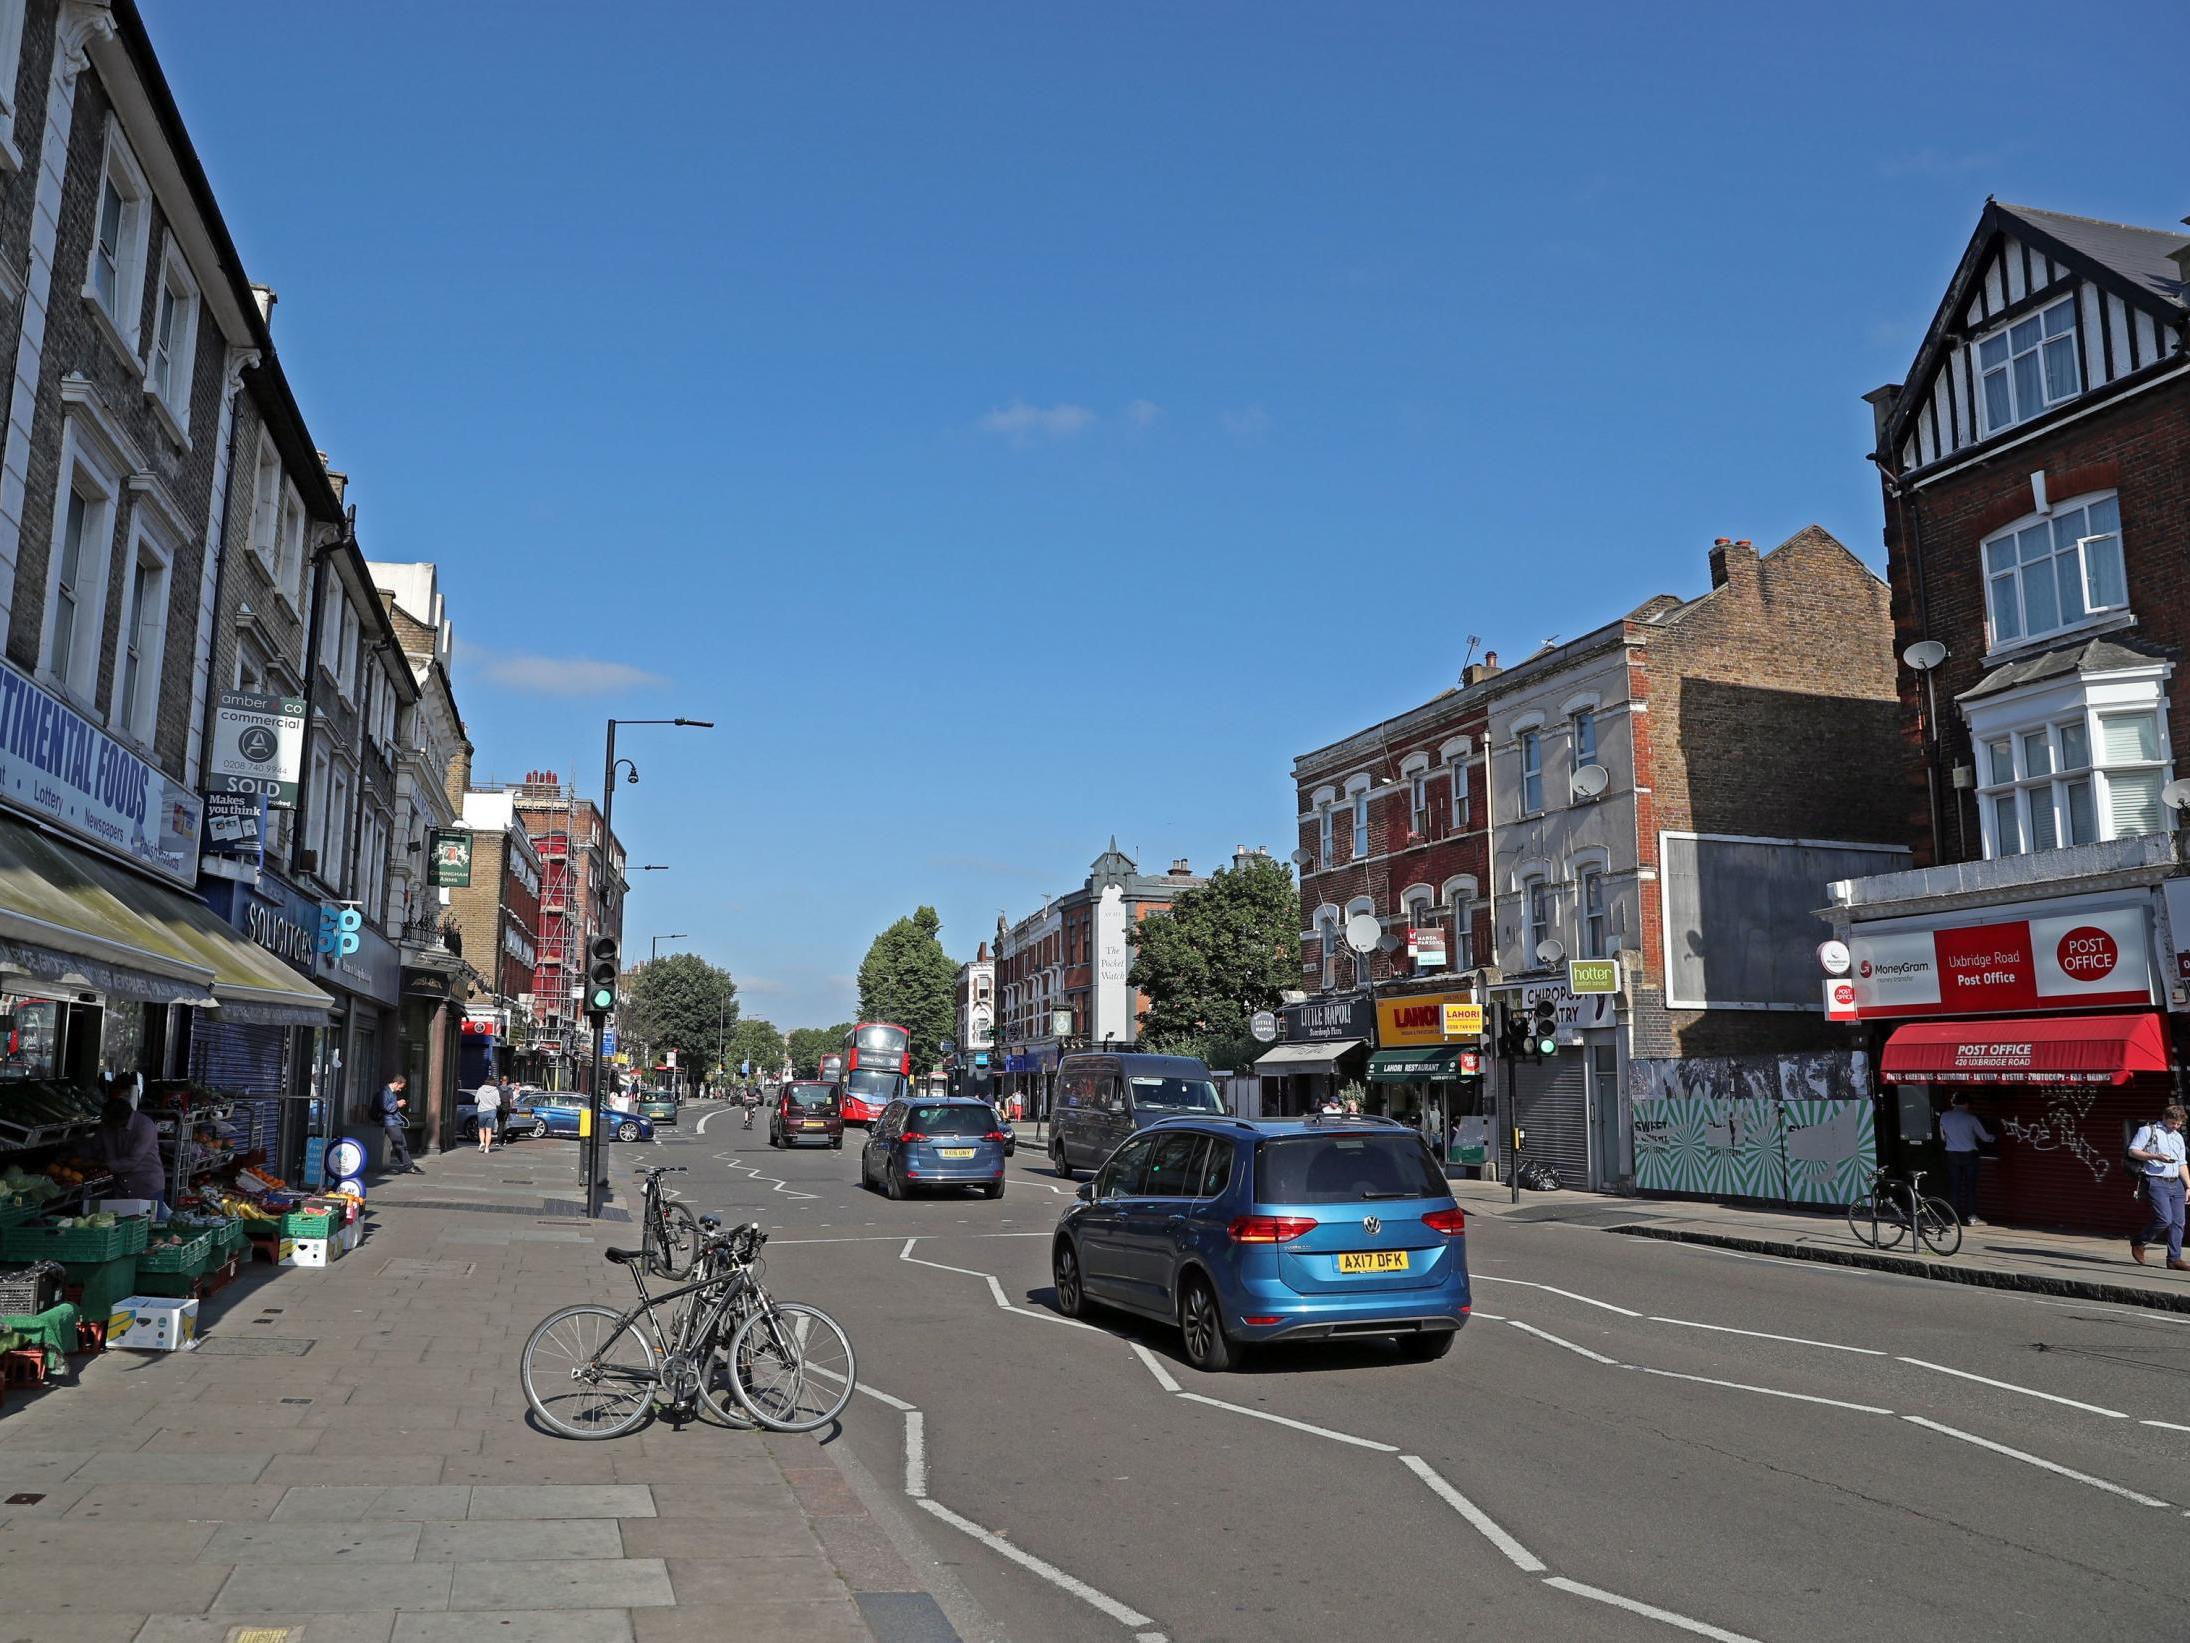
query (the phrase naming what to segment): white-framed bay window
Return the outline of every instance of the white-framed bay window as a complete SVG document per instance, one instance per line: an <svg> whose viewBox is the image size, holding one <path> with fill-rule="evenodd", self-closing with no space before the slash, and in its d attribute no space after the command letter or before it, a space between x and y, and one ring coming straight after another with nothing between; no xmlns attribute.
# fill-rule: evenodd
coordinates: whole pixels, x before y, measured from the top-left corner
<svg viewBox="0 0 2190 1643"><path fill-rule="evenodd" d="M2160 793L2173 774L2165 705L2166 664L2154 664L2080 676L1965 705L1977 762L1979 803L1985 856L1991 858L2164 832L2168 823Z"/></svg>
<svg viewBox="0 0 2190 1643"><path fill-rule="evenodd" d="M1980 407L1987 436L2029 419L2082 391L2077 350L2075 297L2071 295L1989 333L1976 344Z"/></svg>
<svg viewBox="0 0 2190 1643"><path fill-rule="evenodd" d="M2029 516L1987 538L1982 546L1989 632L1994 650L2081 627L2095 619L2129 608L2117 494L2090 493Z"/></svg>

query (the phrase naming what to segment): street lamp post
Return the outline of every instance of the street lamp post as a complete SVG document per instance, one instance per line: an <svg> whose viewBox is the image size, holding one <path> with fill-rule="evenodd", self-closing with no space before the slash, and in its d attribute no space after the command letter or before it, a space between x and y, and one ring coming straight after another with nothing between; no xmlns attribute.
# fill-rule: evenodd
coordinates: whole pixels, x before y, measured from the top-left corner
<svg viewBox="0 0 2190 1643"><path fill-rule="evenodd" d="M650 963L658 960L659 943L663 940L669 940L688 939L687 933L678 932L656 935L650 938Z"/></svg>
<svg viewBox="0 0 2190 1643"><path fill-rule="evenodd" d="M584 1162L586 1175L585 1205L588 1218L597 1217L605 1190L602 1144L602 1079L605 1015L597 1012L592 1015L591 1079L588 1100L589 1120ZM616 744L618 725L660 725L712 729L714 723L681 716L673 719L624 720L608 719L606 723L602 809L602 849L608 858L613 839L613 804L617 767ZM631 766L629 779L635 783L639 777L635 765Z"/></svg>

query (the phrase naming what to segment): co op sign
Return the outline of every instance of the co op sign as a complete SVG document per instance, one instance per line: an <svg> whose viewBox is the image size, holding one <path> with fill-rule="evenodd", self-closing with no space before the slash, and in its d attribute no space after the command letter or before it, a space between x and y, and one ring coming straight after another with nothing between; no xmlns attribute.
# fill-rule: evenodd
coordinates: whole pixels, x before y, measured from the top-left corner
<svg viewBox="0 0 2190 1643"><path fill-rule="evenodd" d="M2072 911L1968 926L1905 928L1850 936L1851 974L1830 986L1852 996L1853 1014L1861 1018L2027 1011L2062 1005L2089 1007L2150 1003L2155 995L2147 912L2141 905Z"/></svg>

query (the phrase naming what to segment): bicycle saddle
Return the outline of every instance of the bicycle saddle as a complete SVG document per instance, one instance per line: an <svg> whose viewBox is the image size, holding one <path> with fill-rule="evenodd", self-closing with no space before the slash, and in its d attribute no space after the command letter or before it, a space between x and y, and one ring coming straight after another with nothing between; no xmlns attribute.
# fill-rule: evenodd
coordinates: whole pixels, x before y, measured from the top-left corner
<svg viewBox="0 0 2190 1643"><path fill-rule="evenodd" d="M641 1261L644 1253L640 1250L617 1248L608 1248L603 1252L606 1259L613 1263L627 1266Z"/></svg>

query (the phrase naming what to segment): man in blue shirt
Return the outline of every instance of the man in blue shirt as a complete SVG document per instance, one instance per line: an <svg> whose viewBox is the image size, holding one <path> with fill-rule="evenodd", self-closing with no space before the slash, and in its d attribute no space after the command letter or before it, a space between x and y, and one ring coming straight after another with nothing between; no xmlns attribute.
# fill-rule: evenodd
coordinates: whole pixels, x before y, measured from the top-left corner
<svg viewBox="0 0 2190 1643"><path fill-rule="evenodd" d="M2186 1147L2183 1132L2188 1115L2180 1104L2169 1104L2158 1122L2140 1127L2129 1146L2130 1157L2143 1167L2144 1185L2154 1214L2151 1223L2131 1241L2132 1258L2143 1265L2148 1245L2164 1236L2168 1246L2168 1267L2178 1270L2190 1270L2183 1258Z"/></svg>
<svg viewBox="0 0 2190 1643"><path fill-rule="evenodd" d="M1981 1165L1980 1143L1992 1143L1997 1140L1971 1109L1969 1095L1957 1092L1948 1111L1939 1116L1938 1127L1945 1154L1947 1188L1949 1201L1964 1225L1974 1225Z"/></svg>
<svg viewBox="0 0 2190 1643"><path fill-rule="evenodd" d="M387 1142L387 1167L391 1173L424 1173L412 1159L408 1146L405 1090L408 1082L404 1074L398 1073L380 1091L375 1102Z"/></svg>

